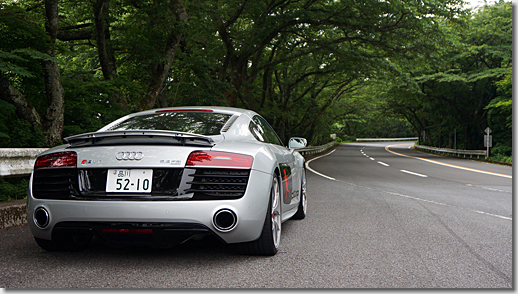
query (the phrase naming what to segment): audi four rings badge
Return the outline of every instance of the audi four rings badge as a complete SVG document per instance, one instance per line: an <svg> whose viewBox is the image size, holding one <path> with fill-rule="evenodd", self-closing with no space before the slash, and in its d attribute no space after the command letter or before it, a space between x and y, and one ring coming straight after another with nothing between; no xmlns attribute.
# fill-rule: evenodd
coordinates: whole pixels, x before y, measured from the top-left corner
<svg viewBox="0 0 518 294"><path fill-rule="evenodd" d="M138 152L133 151L131 152L120 152L116 153L116 156L115 156L117 160L140 160L144 157L143 152L138 151Z"/></svg>

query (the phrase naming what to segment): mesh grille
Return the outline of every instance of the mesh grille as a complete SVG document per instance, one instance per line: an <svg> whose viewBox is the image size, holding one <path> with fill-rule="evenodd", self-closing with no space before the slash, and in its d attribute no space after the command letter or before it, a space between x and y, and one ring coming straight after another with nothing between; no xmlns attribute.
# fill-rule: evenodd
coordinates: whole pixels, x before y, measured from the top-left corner
<svg viewBox="0 0 518 294"><path fill-rule="evenodd" d="M178 190L184 169L153 169L153 185L151 194L129 193L106 193L106 179L107 169L89 169L55 168L38 170L34 171L33 184L33 196L38 199L75 200L116 200L133 201L172 200L186 200L184 196L178 194ZM195 193L191 200L213 200L236 199L241 198L245 193L251 170L225 169L213 169L201 168L195 170L194 174L187 175L193 180L186 182L190 187L184 193Z"/></svg>
<svg viewBox="0 0 518 294"><path fill-rule="evenodd" d="M41 170L35 170L33 184L33 194L35 198L44 199L65 199L88 200L160 200L173 200L178 194L178 188L182 177L183 169L153 169L152 192L148 194L134 193L107 193L106 189L107 169L57 169Z"/></svg>
<svg viewBox="0 0 518 294"><path fill-rule="evenodd" d="M77 174L77 169L71 168L57 168L53 169L43 169L34 171L32 192L34 197L40 199L70 199L70 195L78 195Z"/></svg>
<svg viewBox="0 0 518 294"><path fill-rule="evenodd" d="M194 179L186 184L191 184L191 188L186 190L185 192L190 193L194 192L194 199L200 200L205 199L236 199L242 197L245 192L251 170L210 169L197 169L195 173L188 175Z"/></svg>

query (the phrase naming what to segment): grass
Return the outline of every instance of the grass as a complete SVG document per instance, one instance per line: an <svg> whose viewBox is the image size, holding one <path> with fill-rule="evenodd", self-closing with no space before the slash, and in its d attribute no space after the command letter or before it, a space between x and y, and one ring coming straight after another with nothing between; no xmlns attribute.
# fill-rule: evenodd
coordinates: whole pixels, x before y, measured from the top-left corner
<svg viewBox="0 0 518 294"><path fill-rule="evenodd" d="M512 165L512 156L506 156L498 154L497 154L489 157L488 161L490 161L496 163L508 164Z"/></svg>

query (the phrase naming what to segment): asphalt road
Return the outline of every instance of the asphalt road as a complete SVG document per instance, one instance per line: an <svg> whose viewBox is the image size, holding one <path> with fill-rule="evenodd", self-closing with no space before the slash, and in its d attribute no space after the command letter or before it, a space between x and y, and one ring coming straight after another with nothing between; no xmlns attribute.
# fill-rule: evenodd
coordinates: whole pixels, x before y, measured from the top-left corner
<svg viewBox="0 0 518 294"><path fill-rule="evenodd" d="M336 149L333 153L309 162L310 169L320 174L308 172L308 214L305 220L284 222L280 252L274 257L243 256L234 253L231 247L225 246L210 238L189 242L171 249L128 248L124 249L107 247L95 241L89 250L74 253L46 252L38 247L26 225L0 231L0 288L7 288L473 288L513 288L512 245L512 168L473 161L447 158L416 152L408 149L409 143L358 143L344 145Z"/></svg>

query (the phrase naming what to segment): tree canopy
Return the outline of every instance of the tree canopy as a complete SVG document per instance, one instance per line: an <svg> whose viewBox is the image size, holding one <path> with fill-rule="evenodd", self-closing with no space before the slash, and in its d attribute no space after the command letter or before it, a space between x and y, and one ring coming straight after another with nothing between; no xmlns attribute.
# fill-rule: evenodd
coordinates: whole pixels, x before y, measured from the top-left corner
<svg viewBox="0 0 518 294"><path fill-rule="evenodd" d="M450 145L453 132L458 133L460 144L466 148L478 148L485 128L490 125L499 144L510 146L512 121L512 4L504 1L472 11L464 9L462 0L408 1L352 0L346 1L324 0L124 0L120 1L102 0L11 0L0 3L0 114L0 147L34 147L60 145L62 137L95 130L125 114L151 108L190 105L216 105L248 108L261 113L273 126L285 142L292 136L304 136L313 144L326 143L331 132L343 136L421 136L422 141L437 146Z"/></svg>
<svg viewBox="0 0 518 294"><path fill-rule="evenodd" d="M512 142L512 110L512 5L502 1L494 5L483 7L472 15L467 15L459 22L446 21L442 23L443 31L450 32L451 46L441 51L429 62L410 66L406 75L391 82L386 93L388 109L404 117L410 122L424 144L441 147L453 147L455 140L459 149L483 149L484 130L488 127L492 128L495 141L500 145L511 146Z"/></svg>

